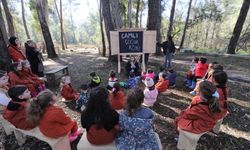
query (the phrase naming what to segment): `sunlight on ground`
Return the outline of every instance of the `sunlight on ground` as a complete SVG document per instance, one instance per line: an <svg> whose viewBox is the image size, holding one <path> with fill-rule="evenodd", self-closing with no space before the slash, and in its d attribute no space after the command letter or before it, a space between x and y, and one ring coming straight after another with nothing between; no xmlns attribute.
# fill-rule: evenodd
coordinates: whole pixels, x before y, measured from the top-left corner
<svg viewBox="0 0 250 150"><path fill-rule="evenodd" d="M223 133L233 136L237 138L243 138L249 141L250 139L250 133L242 131L239 130L228 126L229 125L222 125L221 128L221 132L225 132Z"/></svg>

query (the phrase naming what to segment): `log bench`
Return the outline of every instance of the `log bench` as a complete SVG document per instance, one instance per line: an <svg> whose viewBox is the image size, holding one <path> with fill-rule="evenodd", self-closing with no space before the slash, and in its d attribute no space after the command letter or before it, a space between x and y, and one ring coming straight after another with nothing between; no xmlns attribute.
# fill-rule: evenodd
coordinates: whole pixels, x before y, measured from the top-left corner
<svg viewBox="0 0 250 150"><path fill-rule="evenodd" d="M53 89L57 87L59 85L60 81L60 79L64 76L69 75L68 66L55 66L51 67L44 73L46 78L47 78L47 86Z"/></svg>

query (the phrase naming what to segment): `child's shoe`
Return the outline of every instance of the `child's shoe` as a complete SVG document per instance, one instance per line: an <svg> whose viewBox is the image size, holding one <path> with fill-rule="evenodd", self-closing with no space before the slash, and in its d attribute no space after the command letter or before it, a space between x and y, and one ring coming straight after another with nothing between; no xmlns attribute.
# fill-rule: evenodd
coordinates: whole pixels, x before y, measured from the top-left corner
<svg viewBox="0 0 250 150"><path fill-rule="evenodd" d="M190 94L194 96L195 94L196 96L196 92L195 91L191 91Z"/></svg>

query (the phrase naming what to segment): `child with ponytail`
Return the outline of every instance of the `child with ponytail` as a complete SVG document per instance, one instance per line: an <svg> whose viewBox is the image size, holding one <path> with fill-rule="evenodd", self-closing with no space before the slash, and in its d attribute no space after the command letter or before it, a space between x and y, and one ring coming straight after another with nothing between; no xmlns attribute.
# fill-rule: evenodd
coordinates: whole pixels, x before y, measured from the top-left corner
<svg viewBox="0 0 250 150"><path fill-rule="evenodd" d="M125 101L125 95L123 91L122 92L121 87L119 83L117 81L113 86L112 90L109 95L110 105L111 103L112 108L118 111L122 109L124 105Z"/></svg>
<svg viewBox="0 0 250 150"><path fill-rule="evenodd" d="M212 82L206 81L202 81L199 86L199 95L195 96L192 100L190 107L180 113L180 114L175 120L175 124L179 132L179 136L177 148L180 149L186 149L195 150L198 141L200 136L205 133L213 129L213 128L219 119L221 119L221 114L220 116L221 111L219 103L219 99L218 101L217 96L216 88Z"/></svg>
<svg viewBox="0 0 250 150"><path fill-rule="evenodd" d="M75 140L79 136L80 132L78 129L77 123L69 118L65 113L62 108L59 107L55 105L55 104L57 97L49 90L44 90L36 97L38 98L33 99L28 107L27 112L28 116L27 118L29 122L36 126L39 126L40 131L46 136L52 138L57 138L62 137L68 135L71 142Z"/></svg>

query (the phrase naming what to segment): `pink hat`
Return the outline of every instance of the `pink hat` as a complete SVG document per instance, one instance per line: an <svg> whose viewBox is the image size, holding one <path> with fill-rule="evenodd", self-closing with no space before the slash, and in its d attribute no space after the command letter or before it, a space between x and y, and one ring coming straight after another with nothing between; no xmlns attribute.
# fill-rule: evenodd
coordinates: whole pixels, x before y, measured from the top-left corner
<svg viewBox="0 0 250 150"><path fill-rule="evenodd" d="M152 87L154 84L154 82L152 78L148 77L146 77L144 83L146 87Z"/></svg>

